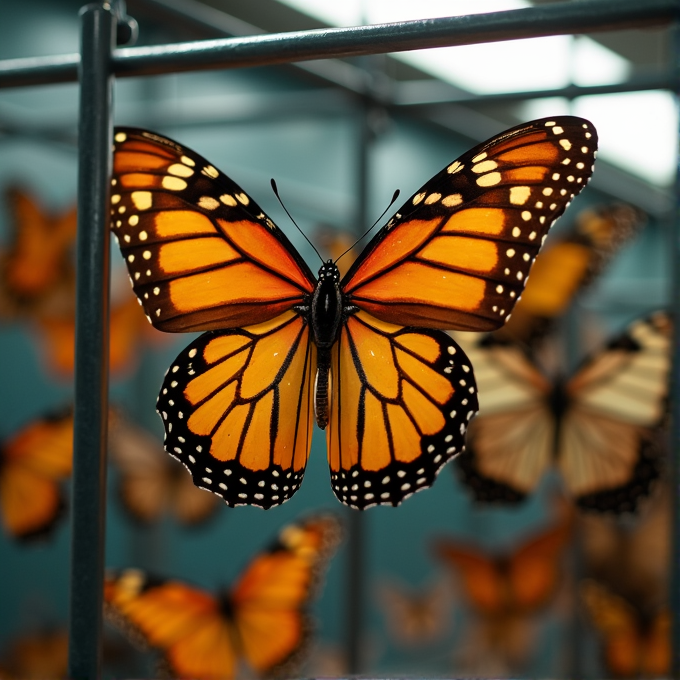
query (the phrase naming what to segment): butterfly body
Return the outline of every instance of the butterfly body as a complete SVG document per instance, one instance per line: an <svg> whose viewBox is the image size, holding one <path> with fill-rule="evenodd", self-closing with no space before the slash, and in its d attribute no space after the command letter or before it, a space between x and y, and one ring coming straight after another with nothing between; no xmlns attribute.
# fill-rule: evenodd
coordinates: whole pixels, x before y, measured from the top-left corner
<svg viewBox="0 0 680 680"><path fill-rule="evenodd" d="M359 309L349 305L340 288L340 274L337 266L330 259L320 267L318 279L311 302L311 309L301 308L308 312L312 333L312 338L317 348L317 370L315 382L314 408L317 425L324 430L328 423L328 381L331 364L331 349L337 340L341 325L349 314Z"/></svg>
<svg viewBox="0 0 680 680"><path fill-rule="evenodd" d="M465 448L465 431L478 406L475 377L463 351L442 329L485 331L499 328L509 316L522 291L533 262L550 227L587 182L592 171L598 137L592 125L583 119L567 116L534 121L513 128L473 148L431 178L375 235L342 278L332 261L322 265L318 281L290 241L247 193L200 155L156 133L132 128L116 128L110 225L122 250L134 290L152 325L165 332L207 331L176 358L167 375L156 405L166 430L165 448L191 471L195 484L222 497L230 505L250 504L268 508L288 500L301 484L310 450L314 420L325 431L332 489L340 501L360 510L378 504L397 505L414 493L430 486L443 466Z"/></svg>

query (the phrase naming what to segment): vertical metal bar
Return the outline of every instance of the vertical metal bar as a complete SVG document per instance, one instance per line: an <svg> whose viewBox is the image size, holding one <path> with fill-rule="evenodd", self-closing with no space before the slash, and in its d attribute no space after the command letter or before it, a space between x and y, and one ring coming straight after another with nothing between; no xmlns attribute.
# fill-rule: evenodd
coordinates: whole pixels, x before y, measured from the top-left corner
<svg viewBox="0 0 680 680"><path fill-rule="evenodd" d="M111 55L115 42L115 21L108 5L90 4L81 9L80 109L79 136L76 332L74 464L72 499L72 529L68 675L71 680L96 680L100 675L105 519L106 448L108 399L109 239L109 197L112 156L112 89Z"/></svg>
<svg viewBox="0 0 680 680"><path fill-rule="evenodd" d="M671 662L670 677L680 680L680 537L678 533L680 529L680 155L677 160L675 187L675 213L669 230L671 241L670 247L672 279L672 310L674 318L671 399L671 434L669 440L669 450L671 480L672 521L670 578L669 601L672 621L671 632ZM676 104L680 93L680 27L676 24L673 29L673 73L675 82Z"/></svg>
<svg viewBox="0 0 680 680"><path fill-rule="evenodd" d="M346 640L348 674L355 675L362 672L362 651L361 646L364 639L363 630L365 618L365 576L366 564L365 547L366 515L363 511L350 510L348 529L347 601ZM359 108L358 133L356 227L358 234L363 234L368 225L369 167L369 159L372 134L370 127L370 104L364 100Z"/></svg>

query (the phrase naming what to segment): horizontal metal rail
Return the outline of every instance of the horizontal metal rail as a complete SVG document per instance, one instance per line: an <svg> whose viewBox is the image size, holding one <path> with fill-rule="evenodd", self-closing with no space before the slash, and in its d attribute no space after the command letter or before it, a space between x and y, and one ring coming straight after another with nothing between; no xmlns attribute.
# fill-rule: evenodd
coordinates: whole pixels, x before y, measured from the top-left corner
<svg viewBox="0 0 680 680"><path fill-rule="evenodd" d="M503 12L343 28L324 29L146 47L123 48L115 51L113 57L113 70L117 77L154 75L173 72L261 66L327 58L346 57L438 47L467 45L553 35L576 34L669 24L678 17L678 3L674 0L586 0L577 2L563 2ZM77 81L78 54L0 61L0 88L69 82Z"/></svg>

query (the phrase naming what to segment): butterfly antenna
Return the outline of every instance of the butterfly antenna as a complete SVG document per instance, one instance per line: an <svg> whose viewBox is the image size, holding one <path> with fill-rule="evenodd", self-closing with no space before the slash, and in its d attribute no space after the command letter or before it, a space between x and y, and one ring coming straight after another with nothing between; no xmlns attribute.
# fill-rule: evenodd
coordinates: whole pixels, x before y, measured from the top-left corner
<svg viewBox="0 0 680 680"><path fill-rule="evenodd" d="M297 224L290 213L287 209L280 197L278 190L277 185L273 177L270 181L274 193L279 202L291 221L309 244L323 263L324 261L322 257L317 249L301 228Z"/></svg>
<svg viewBox="0 0 680 680"><path fill-rule="evenodd" d="M375 221L370 228L367 229L354 243L335 260L336 265L340 259L354 248L361 240L367 236L369 232L373 230L377 223L383 218L385 214L394 203L398 197L401 191L398 188L394 193L392 198L390 202L383 212Z"/></svg>

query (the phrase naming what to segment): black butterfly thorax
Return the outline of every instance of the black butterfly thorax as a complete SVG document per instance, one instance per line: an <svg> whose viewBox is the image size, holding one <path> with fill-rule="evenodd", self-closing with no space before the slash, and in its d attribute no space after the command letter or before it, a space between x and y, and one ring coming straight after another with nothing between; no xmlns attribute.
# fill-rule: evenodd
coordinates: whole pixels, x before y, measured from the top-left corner
<svg viewBox="0 0 680 680"><path fill-rule="evenodd" d="M331 360L331 348L337 340L343 323L349 315L356 312L357 308L350 303L348 297L342 291L340 285L340 272L332 260L328 260L319 268L318 279L314 292L308 305L301 306L299 310L305 317L311 329L313 340L317 348L317 371L315 385L314 403L316 422L322 430L328 425L328 391Z"/></svg>
<svg viewBox="0 0 680 680"><path fill-rule="evenodd" d="M548 397L548 404L555 420L554 439L553 451L556 453L558 451L562 420L570 404L570 399L566 389L566 380L563 378L555 378L552 389Z"/></svg>

